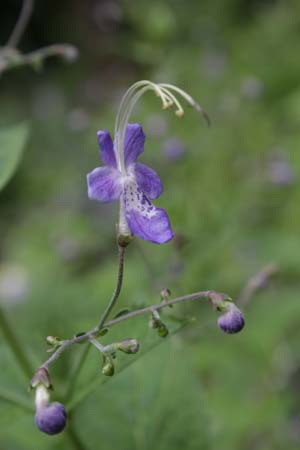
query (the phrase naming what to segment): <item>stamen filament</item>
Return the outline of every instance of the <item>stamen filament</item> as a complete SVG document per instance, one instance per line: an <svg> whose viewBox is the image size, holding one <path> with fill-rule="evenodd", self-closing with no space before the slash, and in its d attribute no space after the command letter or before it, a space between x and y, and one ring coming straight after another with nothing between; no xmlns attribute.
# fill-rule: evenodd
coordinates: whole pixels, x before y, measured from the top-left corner
<svg viewBox="0 0 300 450"><path fill-rule="evenodd" d="M180 118L184 113L184 109L176 96L173 92L179 94L182 98L186 100L188 104L194 108L203 115L209 126L210 122L209 117L205 111L191 96L181 89L171 84L161 83L155 83L147 80L143 80L133 84L126 92L121 101L117 115L115 125L115 150L118 168L123 175L126 175L125 156L125 138L127 126L131 115L136 103L149 90L153 90L161 100L163 109L167 109L174 105L176 108L175 114Z"/></svg>

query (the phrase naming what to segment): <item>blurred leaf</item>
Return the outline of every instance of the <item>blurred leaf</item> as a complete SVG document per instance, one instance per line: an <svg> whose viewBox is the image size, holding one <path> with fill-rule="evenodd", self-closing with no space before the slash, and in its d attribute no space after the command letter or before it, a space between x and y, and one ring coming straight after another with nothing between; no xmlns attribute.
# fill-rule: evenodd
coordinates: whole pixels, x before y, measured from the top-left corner
<svg viewBox="0 0 300 450"><path fill-rule="evenodd" d="M5 128L0 129L0 190L3 189L13 175L16 170L19 163L20 162L25 144L28 137L29 129L28 123L23 123L16 125Z"/></svg>
<svg viewBox="0 0 300 450"><path fill-rule="evenodd" d="M130 309L128 308L124 308L120 310L119 310L113 318L115 319L116 318L120 317L129 313L130 311Z"/></svg>

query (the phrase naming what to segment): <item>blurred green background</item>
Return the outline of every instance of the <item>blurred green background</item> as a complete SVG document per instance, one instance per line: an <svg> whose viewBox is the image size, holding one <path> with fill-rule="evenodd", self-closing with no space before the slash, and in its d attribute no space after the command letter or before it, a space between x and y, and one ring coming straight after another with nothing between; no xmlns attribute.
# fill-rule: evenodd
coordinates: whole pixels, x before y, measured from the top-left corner
<svg viewBox="0 0 300 450"><path fill-rule="evenodd" d="M51 438L37 431L30 408L35 396L27 393L28 380L18 366L2 332L0 344L0 448L7 450L81 449L164 450L299 449L300 437L300 298L300 228L299 205L300 158L299 145L300 107L300 16L298 0L169 0L163 1L69 0L36 2L33 15L19 48L25 52L53 43L68 42L78 47L80 59L69 65L53 57L38 72L29 67L7 71L0 77L0 167L8 150L16 163L24 146L23 157L14 176L0 193L0 305L35 368L47 358L45 335L67 337L94 326L115 285L117 256L114 233L118 204L105 205L87 200L86 174L99 164L96 132L100 129L113 129L118 103L128 86L141 78L173 83L186 90L204 106L213 121L210 130L194 111L187 108L183 119L161 110L158 100L149 94L143 99L131 120L142 122L148 140L141 160L157 170L164 182L165 193L155 204L167 208L177 238L163 247L136 240L128 249L124 284L119 307L139 307L159 301L159 290L167 285L175 296L206 289L219 290L237 298L247 280L268 263L278 264L280 272L267 289L256 296L246 310L246 327L239 335L226 335L217 328L215 314L202 302L172 309L172 315L197 319L177 335L162 339L148 328L146 316L112 329L105 338L105 343L127 336L140 338L141 357L125 356L117 360L117 375L108 381L101 373L101 356L92 348L74 393L75 398L91 386L96 388L73 409L69 431ZM84 345L67 351L51 369L54 386L53 399L63 399ZM19 13L21 1L1 0L0 37L4 45ZM168 319L172 331L180 325Z"/></svg>

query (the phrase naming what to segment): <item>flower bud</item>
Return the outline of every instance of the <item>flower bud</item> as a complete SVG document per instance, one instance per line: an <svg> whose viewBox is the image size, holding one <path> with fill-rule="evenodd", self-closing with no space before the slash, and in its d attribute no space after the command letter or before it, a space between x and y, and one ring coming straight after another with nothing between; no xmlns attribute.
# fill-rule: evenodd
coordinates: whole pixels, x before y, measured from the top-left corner
<svg viewBox="0 0 300 450"><path fill-rule="evenodd" d="M154 317L152 315L149 321L149 327L152 329L157 329L159 326L159 321Z"/></svg>
<svg viewBox="0 0 300 450"><path fill-rule="evenodd" d="M102 373L107 376L113 376L115 371L113 363L112 363L111 359L107 358L105 358L103 367L102 368Z"/></svg>
<svg viewBox="0 0 300 450"><path fill-rule="evenodd" d="M139 350L139 343L136 339L132 338L127 338L117 344L117 349L123 351L124 353L131 354L137 353Z"/></svg>
<svg viewBox="0 0 300 450"><path fill-rule="evenodd" d="M50 435L54 435L60 433L65 428L67 420L67 415L64 407L61 403L57 402L51 403L51 404L39 407L37 409L35 417L35 422L40 431Z"/></svg>
<svg viewBox="0 0 300 450"><path fill-rule="evenodd" d="M171 291L167 288L163 288L160 293L161 300L163 301L167 301L169 298L171 294Z"/></svg>
<svg viewBox="0 0 300 450"><path fill-rule="evenodd" d="M158 328L158 334L159 336L164 338L165 337L169 334L169 333L168 329L164 323L161 323Z"/></svg>
<svg viewBox="0 0 300 450"><path fill-rule="evenodd" d="M218 325L221 330L227 333L233 334L238 332L242 330L245 324L244 318L241 312L236 306L234 303L228 302L227 303L226 307L227 311L219 317L218 321Z"/></svg>

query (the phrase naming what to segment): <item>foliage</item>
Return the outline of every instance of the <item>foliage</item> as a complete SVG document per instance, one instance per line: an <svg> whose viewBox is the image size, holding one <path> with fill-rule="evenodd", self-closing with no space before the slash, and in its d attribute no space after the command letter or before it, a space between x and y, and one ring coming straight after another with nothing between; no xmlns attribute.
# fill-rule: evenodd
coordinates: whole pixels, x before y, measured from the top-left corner
<svg viewBox="0 0 300 450"><path fill-rule="evenodd" d="M98 353L90 352L75 395L92 381L98 387L73 411L75 428L87 449L100 445L104 448L221 449L299 449L299 227L299 94L300 90L299 21L296 1L281 2L249 2L252 14L246 15L243 1L222 2L177 1L155 2L168 9L166 19L158 24L160 38L153 38L151 26L143 27L151 2L144 1L133 12L128 1L122 5L123 25L113 31L118 46L102 48L100 38L90 51L99 53L71 70L59 68L35 77L31 83L19 73L2 95L0 114L19 116L29 102L34 132L22 166L14 180L1 194L1 234L5 239L1 246L0 286L10 269L18 265L27 281L27 287L17 302L0 288L8 315L35 367L46 358L44 337L50 334L61 337L90 328L110 297L115 281L113 208L91 203L86 198L86 174L96 165L96 131L100 128L112 129L116 94L137 78L167 79L190 91L209 112L214 126L209 130L189 111L180 121L163 112L157 116L155 99L145 99L135 118L143 123L148 139L145 157L164 179L165 191L159 205L168 208L173 225L181 239L165 247L153 248L148 243L134 242L128 252L124 290L119 307L134 307L157 302L160 287L168 286L174 295L209 288L221 290L236 298L245 281L269 261L279 263L281 273L269 290L259 296L248 308L244 333L233 338L225 336L208 322L210 315L205 307L187 306L180 311L183 315L196 317L197 321L175 337L161 341L149 331L144 317L121 328L120 333L139 338L145 349L157 342L161 344L103 386ZM34 425L32 415L1 400L1 447L9 450L74 448L66 434L52 439L40 435ZM2 338L0 346L2 390L21 396L28 405L34 400L25 393L27 384ZM65 375L74 367L80 348L67 352L53 369L54 395L59 401L65 395L69 381ZM164 144L171 135L186 143L186 151L179 162L165 160ZM30 88L19 97L15 93L15 85L24 81ZM285 182L279 182L277 167L286 168ZM123 64L117 59L115 72L110 64L121 52ZM119 339L117 329L104 338ZM159 14L159 5L151 14Z"/></svg>
<svg viewBox="0 0 300 450"><path fill-rule="evenodd" d="M0 129L0 190L3 189L13 175L16 170L18 165L20 162L25 144L28 136L29 128L27 123L24 123Z"/></svg>

